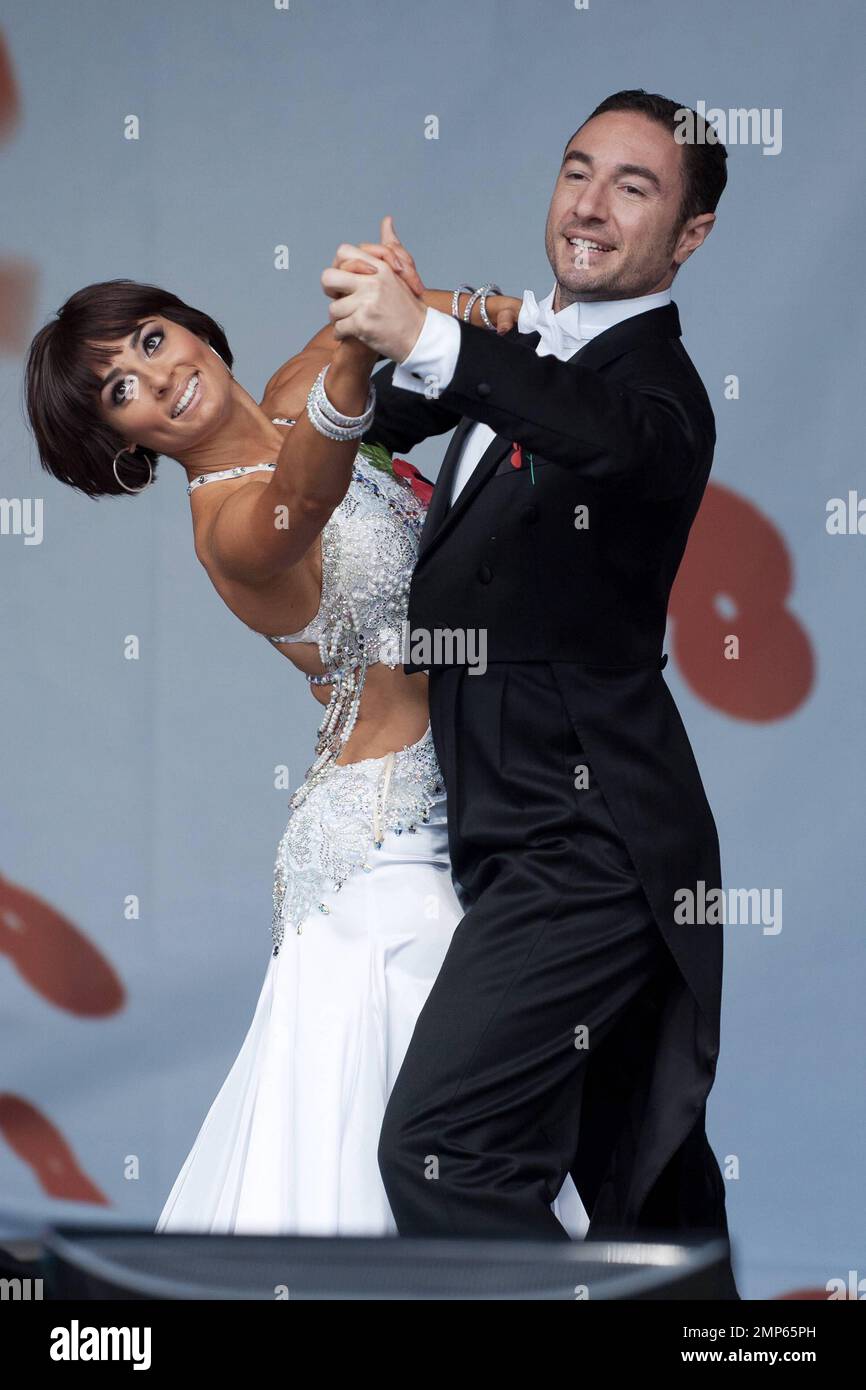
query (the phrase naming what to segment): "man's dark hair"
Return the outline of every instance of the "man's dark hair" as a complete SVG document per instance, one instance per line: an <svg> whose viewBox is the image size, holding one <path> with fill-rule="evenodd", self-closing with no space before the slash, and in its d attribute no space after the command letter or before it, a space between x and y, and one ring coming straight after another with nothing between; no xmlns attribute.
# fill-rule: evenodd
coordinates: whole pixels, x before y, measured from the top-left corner
<svg viewBox="0 0 866 1390"><path fill-rule="evenodd" d="M637 112L657 122L673 133L684 125L684 113L690 112L692 120L691 138L682 144L683 191L679 212L679 226L689 219L702 213L714 212L727 182L727 150L716 137L715 129L701 116L690 108L658 94L649 93L642 89L620 91L606 98L590 114L566 144L566 149L580 129L596 116L613 111Z"/></svg>

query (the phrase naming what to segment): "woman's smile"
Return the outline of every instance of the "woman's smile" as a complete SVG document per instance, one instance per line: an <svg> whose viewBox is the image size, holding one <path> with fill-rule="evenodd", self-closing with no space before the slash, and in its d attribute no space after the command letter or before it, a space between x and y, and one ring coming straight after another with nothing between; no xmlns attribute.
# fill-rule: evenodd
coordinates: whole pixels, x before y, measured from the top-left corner
<svg viewBox="0 0 866 1390"><path fill-rule="evenodd" d="M171 419L177 419L188 415L198 407L202 394L201 375L197 370L188 379L178 399L172 409L171 414Z"/></svg>

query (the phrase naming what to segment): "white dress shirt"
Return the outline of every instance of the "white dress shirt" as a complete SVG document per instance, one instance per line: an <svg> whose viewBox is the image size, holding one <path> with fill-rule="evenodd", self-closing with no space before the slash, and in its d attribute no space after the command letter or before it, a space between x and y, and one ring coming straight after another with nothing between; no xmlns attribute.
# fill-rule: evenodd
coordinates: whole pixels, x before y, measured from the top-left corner
<svg viewBox="0 0 866 1390"><path fill-rule="evenodd" d="M531 290L525 290L517 324L518 330L526 334L537 330L541 336L535 350L539 356L552 355L567 361L593 337L624 319L671 303L671 288L657 293L628 299L591 302L576 302L558 312L552 310L555 287L539 304ZM432 385L442 391L448 386L456 370L461 338L459 324L453 316L428 306L420 334L408 356L395 366L393 386L422 393ZM450 501L454 502L497 433L487 425L477 421L466 435L455 472Z"/></svg>

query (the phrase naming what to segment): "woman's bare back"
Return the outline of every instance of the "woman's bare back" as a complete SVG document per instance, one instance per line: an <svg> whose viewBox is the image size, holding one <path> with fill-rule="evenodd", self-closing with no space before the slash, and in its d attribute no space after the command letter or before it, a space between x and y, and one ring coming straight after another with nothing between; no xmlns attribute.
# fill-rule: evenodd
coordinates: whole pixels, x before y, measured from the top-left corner
<svg viewBox="0 0 866 1390"><path fill-rule="evenodd" d="M222 481L212 488L200 487L190 494L195 550L212 583L229 609L250 628L266 637L302 631L319 612L322 588L322 559L321 536L297 565L261 586L244 583L221 574L208 541L217 512L231 493L242 487L269 487L270 474L259 473ZM337 761L341 765L384 755L420 740L428 725L427 677L424 673L406 674L400 664L393 668L381 662L368 667L355 725ZM323 670L317 641L273 644L302 674L321 674ZM328 704L331 687L311 684L310 690L319 703Z"/></svg>

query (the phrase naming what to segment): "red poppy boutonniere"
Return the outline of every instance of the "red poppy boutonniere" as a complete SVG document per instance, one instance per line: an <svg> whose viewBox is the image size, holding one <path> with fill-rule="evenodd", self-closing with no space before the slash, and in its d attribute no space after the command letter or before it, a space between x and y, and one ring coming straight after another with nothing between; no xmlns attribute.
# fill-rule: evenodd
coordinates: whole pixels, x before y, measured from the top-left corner
<svg viewBox="0 0 866 1390"><path fill-rule="evenodd" d="M409 486L420 503L426 508L429 504L433 491L433 484L426 479L413 464L404 459L393 457L385 447L378 443L362 442L359 452L371 465L392 477L399 479L404 486Z"/></svg>
<svg viewBox="0 0 866 1390"><path fill-rule="evenodd" d="M524 465L524 453L523 446L516 441L512 441L512 452L510 458L511 466L516 469L522 469ZM527 455L530 467L530 473L531 483L534 485L535 480L534 475L534 456L532 452L528 452Z"/></svg>
<svg viewBox="0 0 866 1390"><path fill-rule="evenodd" d="M414 494L424 506L428 506L433 493L433 484L427 480L411 462L397 457L392 457L392 466L394 474L409 484Z"/></svg>

